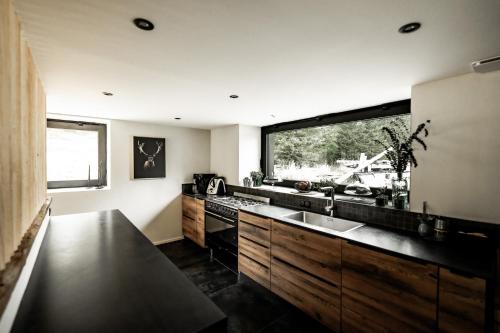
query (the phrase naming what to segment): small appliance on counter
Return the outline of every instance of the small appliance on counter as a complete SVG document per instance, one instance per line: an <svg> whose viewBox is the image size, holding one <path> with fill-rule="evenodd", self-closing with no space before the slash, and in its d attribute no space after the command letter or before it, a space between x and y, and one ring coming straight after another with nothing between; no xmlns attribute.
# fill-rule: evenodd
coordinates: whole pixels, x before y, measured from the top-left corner
<svg viewBox="0 0 500 333"><path fill-rule="evenodd" d="M207 189L210 182L212 178L213 178L217 175L213 174L204 174L201 173L197 174L193 174L193 191L191 191L195 194L207 194Z"/></svg>
<svg viewBox="0 0 500 333"><path fill-rule="evenodd" d="M206 193L210 195L224 195L226 194L226 190L225 183L223 177L213 177L210 181L208 185L208 187Z"/></svg>

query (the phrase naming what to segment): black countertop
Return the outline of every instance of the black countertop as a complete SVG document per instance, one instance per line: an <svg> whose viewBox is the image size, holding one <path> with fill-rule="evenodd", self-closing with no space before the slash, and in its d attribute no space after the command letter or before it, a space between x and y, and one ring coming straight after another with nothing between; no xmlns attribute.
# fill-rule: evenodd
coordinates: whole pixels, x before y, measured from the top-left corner
<svg viewBox="0 0 500 333"><path fill-rule="evenodd" d="M424 239L414 234L367 225L345 232L338 232L328 229L300 222L283 217L284 215L299 211L271 205L258 205L260 206L245 207L240 210L276 220L327 235L338 237L357 244L367 246L394 254L435 264L460 272L490 279L494 277L495 263L495 252L494 247L489 241L479 240L474 237L456 237L444 242L440 242Z"/></svg>
<svg viewBox="0 0 500 333"><path fill-rule="evenodd" d="M227 316L205 295L169 260L118 210L107 211L51 217L39 254L12 328L12 332L175 332L225 331Z"/></svg>

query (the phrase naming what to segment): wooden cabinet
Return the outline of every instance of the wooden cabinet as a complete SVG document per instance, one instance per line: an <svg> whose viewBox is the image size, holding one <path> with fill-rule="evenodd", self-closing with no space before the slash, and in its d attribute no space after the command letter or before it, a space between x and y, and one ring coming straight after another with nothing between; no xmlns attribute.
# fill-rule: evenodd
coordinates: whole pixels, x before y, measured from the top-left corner
<svg viewBox="0 0 500 333"><path fill-rule="evenodd" d="M205 227L204 208L204 200L198 199L185 195L182 195L182 228L184 237L188 238L204 248Z"/></svg>
<svg viewBox="0 0 500 333"><path fill-rule="evenodd" d="M183 195L182 198L182 215L193 220L195 220L196 216L196 202L194 197Z"/></svg>
<svg viewBox="0 0 500 333"><path fill-rule="evenodd" d="M271 220L242 212L239 213L238 236L238 270L267 288L270 288L270 236Z"/></svg>
<svg viewBox="0 0 500 333"><path fill-rule="evenodd" d="M299 308L328 327L336 331L340 331L341 257L341 242L339 238L329 237L279 222L273 221L271 237L271 290Z"/></svg>
<svg viewBox="0 0 500 333"><path fill-rule="evenodd" d="M342 332L429 332L436 331L437 327L436 315L437 311L437 303L438 269L435 265L417 262L386 254L352 244L342 240Z"/></svg>
<svg viewBox="0 0 500 333"><path fill-rule="evenodd" d="M486 281L480 278L462 275L440 267L439 272L439 301L438 324L440 332L484 332L485 326L485 309Z"/></svg>
<svg viewBox="0 0 500 333"><path fill-rule="evenodd" d="M273 257L271 265L271 290L312 317L319 321L336 332L340 332L340 287L326 282L316 277Z"/></svg>
<svg viewBox="0 0 500 333"><path fill-rule="evenodd" d="M202 247L205 247L205 219L204 200L200 199L195 199L196 203L196 243Z"/></svg>
<svg viewBox="0 0 500 333"><path fill-rule="evenodd" d="M333 330L339 332L478 332L491 331L490 324L486 325L486 280L475 277L464 276L435 265L386 253L331 236L325 236L303 228L246 213L239 212L239 271L245 274ZM496 303L496 333L500 333L498 326L500 297L497 280Z"/></svg>
<svg viewBox="0 0 500 333"><path fill-rule="evenodd" d="M273 221L272 226L272 256L310 273L336 285L340 286L341 280L341 239L325 236L293 226L278 222Z"/></svg>

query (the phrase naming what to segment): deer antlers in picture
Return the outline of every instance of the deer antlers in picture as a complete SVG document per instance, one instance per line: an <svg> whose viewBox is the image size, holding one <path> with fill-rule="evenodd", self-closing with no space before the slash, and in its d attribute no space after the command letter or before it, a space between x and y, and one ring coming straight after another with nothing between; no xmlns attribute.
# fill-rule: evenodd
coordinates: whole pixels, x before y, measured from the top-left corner
<svg viewBox="0 0 500 333"><path fill-rule="evenodd" d="M144 164L144 169L150 168L154 168L155 164L154 160L157 155L161 150L163 145L164 144L160 142L156 142L157 148L156 152L152 154L149 154L144 151L144 141L142 144L139 140L137 141L139 152L147 157L147 159Z"/></svg>

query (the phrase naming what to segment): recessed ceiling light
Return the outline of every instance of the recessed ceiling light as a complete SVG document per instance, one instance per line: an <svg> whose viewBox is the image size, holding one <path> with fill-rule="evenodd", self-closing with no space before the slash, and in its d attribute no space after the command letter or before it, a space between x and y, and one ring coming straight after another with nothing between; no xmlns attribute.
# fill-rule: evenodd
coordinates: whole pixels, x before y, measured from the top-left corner
<svg viewBox="0 0 500 333"><path fill-rule="evenodd" d="M229 96L231 99L235 99L239 98L239 96L234 94L233 94Z"/></svg>
<svg viewBox="0 0 500 333"><path fill-rule="evenodd" d="M417 30L421 27L421 23L417 22L413 22L404 25L400 27L398 31L401 33L405 34L407 33L411 33Z"/></svg>
<svg viewBox="0 0 500 333"><path fill-rule="evenodd" d="M181 118L180 117L176 117L173 119L177 120L181 120Z"/></svg>
<svg viewBox="0 0 500 333"><path fill-rule="evenodd" d="M103 95L108 96L113 96L114 94L113 93L104 91L103 93L102 91Z"/></svg>
<svg viewBox="0 0 500 333"><path fill-rule="evenodd" d="M133 22L138 29L149 31L154 29L154 24L150 21L146 19L142 18L135 18L133 21Z"/></svg>

